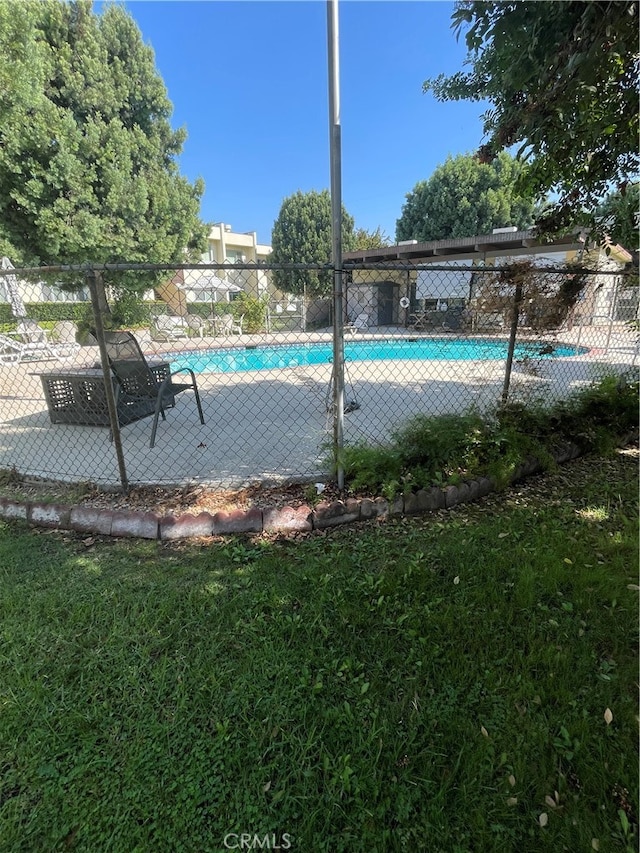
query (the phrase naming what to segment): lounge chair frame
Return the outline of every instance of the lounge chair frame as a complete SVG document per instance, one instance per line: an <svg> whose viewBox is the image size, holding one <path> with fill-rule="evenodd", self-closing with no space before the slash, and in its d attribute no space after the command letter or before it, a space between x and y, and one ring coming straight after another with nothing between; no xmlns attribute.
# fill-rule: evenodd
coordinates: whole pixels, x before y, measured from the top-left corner
<svg viewBox="0 0 640 853"><path fill-rule="evenodd" d="M62 357L60 353L54 345L47 342L36 343L23 341L5 334L0 334L0 363L13 363L18 364L25 360L36 360L46 358L60 359Z"/></svg>

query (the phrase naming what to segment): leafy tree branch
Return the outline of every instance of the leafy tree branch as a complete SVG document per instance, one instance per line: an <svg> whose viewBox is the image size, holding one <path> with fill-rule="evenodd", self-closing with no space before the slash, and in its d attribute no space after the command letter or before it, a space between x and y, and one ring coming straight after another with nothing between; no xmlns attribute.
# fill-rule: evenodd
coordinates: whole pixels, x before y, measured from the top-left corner
<svg viewBox="0 0 640 853"><path fill-rule="evenodd" d="M467 70L425 81L423 91L430 91L440 100L488 100L491 108L483 115L486 140L478 152L481 159L489 163L499 151L518 145L518 156L529 164L518 180L539 198L552 191L557 197L537 221L543 231L554 232L579 224L597 228L596 206L612 187L622 192L637 177L640 163L638 152L638 84L639 70L637 4L624 0L580 2L480 2L465 0L456 4L451 24L458 37L466 29Z"/></svg>

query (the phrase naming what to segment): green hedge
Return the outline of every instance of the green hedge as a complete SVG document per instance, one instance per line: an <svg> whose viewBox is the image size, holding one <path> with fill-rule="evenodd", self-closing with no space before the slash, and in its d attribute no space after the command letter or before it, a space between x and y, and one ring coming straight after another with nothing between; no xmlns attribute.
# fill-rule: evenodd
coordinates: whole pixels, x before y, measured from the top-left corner
<svg viewBox="0 0 640 853"><path fill-rule="evenodd" d="M11 323L14 319L11 310L11 306L7 303L0 303L0 323L6 325Z"/></svg>
<svg viewBox="0 0 640 853"><path fill-rule="evenodd" d="M116 328L137 328L149 325L152 316L166 312L167 308L166 303L161 301L142 302L136 294L128 293L123 293L110 304L112 315L111 324Z"/></svg>
<svg viewBox="0 0 640 853"><path fill-rule="evenodd" d="M77 322L85 318L92 306L87 302L39 302L37 303L25 303L26 316L39 322L55 322L65 320L71 320ZM16 321L9 303L0 303L0 324L10 324Z"/></svg>
<svg viewBox="0 0 640 853"><path fill-rule="evenodd" d="M39 302L37 303L25 303L27 317L41 323L54 323L58 321L68 320L80 323L92 318L91 302ZM153 312L165 313L167 307L165 302L145 302L136 304L136 323L148 323ZM5 325L15 324L16 320L12 313L10 303L0 303L0 324Z"/></svg>
<svg viewBox="0 0 640 853"><path fill-rule="evenodd" d="M244 327L247 332L258 331L264 328L266 306L264 301L245 294L240 294L238 298L229 303L225 301L216 303L188 303L188 313L206 319L230 312L237 319L244 314ZM28 318L43 324L52 324L58 321L69 320L87 328L93 324L91 302L40 302L36 303L24 303ZM149 325L152 316L167 313L168 307L164 301L141 302L134 296L129 298L125 295L115 300L111 305L113 323L119 327L137 327ZM14 327L16 320L11 311L11 305L7 303L0 303L0 326Z"/></svg>

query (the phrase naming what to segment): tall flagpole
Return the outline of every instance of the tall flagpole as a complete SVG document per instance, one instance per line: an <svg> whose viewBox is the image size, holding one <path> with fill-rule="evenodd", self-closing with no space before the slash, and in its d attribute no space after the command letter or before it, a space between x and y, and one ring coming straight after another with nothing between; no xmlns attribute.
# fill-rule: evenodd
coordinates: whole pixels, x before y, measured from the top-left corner
<svg viewBox="0 0 640 853"><path fill-rule="evenodd" d="M343 317L342 203L341 194L341 142L339 74L338 0L327 0L328 72L330 140L330 176L332 220L333 313L333 373L334 450L338 487L341 491L344 486L343 450L344 444L344 340Z"/></svg>

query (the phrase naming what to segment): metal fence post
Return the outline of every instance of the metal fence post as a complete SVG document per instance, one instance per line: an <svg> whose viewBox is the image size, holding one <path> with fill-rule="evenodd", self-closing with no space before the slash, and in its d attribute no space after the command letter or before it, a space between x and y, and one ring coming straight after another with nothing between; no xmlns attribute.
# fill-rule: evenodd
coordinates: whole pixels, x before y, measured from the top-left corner
<svg viewBox="0 0 640 853"><path fill-rule="evenodd" d="M334 455L336 466L337 485L341 491L344 487L343 449L344 445L344 357L343 292L342 225L341 163L341 133L339 71L338 7L337 0L327 0L328 73L330 134L330 153L332 232L333 298L334 314L333 318L334 424Z"/></svg>
<svg viewBox="0 0 640 853"><path fill-rule="evenodd" d="M514 300L509 339L504 381L501 400L502 405L507 404L511 376L517 331L518 327L520 306L522 299L522 281L517 281L515 288Z"/></svg>
<svg viewBox="0 0 640 853"><path fill-rule="evenodd" d="M103 290L103 286L101 273L92 269L86 273L86 280L90 291L94 322L104 380L104 386L112 437L117 459L120 479L123 493L128 493L128 482L123 449L121 439L120 428L114 391L112 376L105 344L103 319L101 309L100 290Z"/></svg>
<svg viewBox="0 0 640 853"><path fill-rule="evenodd" d="M304 334L307 330L307 301L306 284L307 283L303 282L302 308L301 309L301 330Z"/></svg>
<svg viewBox="0 0 640 853"><path fill-rule="evenodd" d="M609 355L609 349L611 341L612 333L613 321L614 323L613 313L608 319L608 329L606 341L605 346L605 354Z"/></svg>

